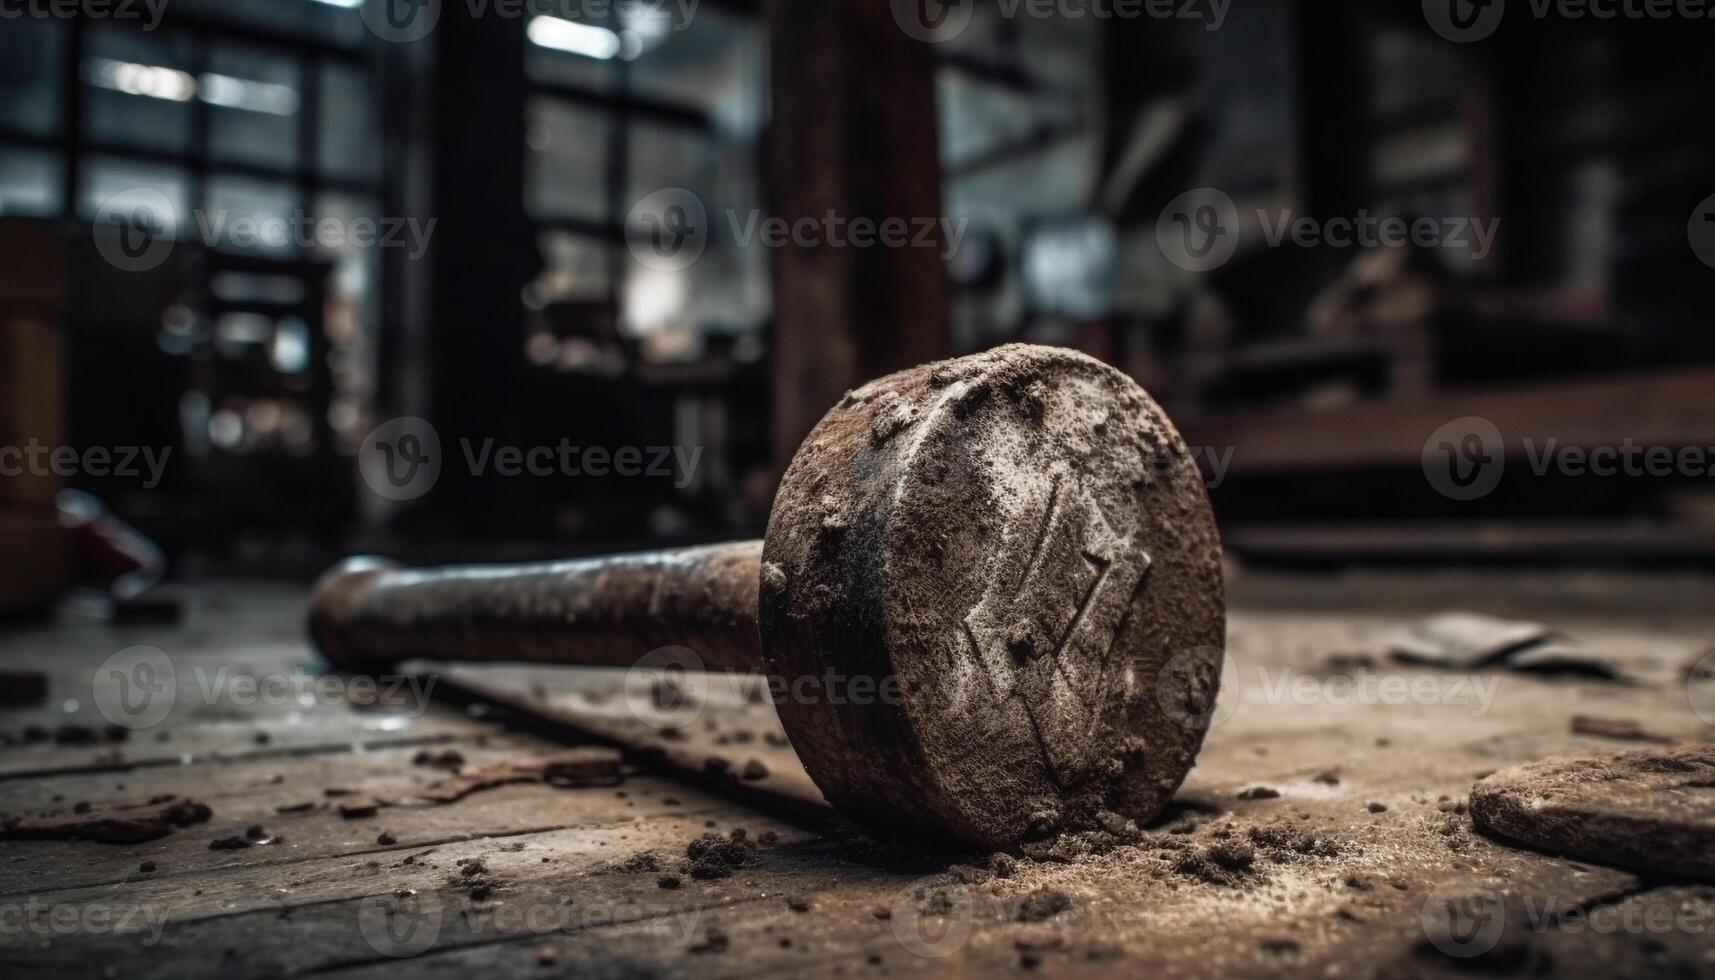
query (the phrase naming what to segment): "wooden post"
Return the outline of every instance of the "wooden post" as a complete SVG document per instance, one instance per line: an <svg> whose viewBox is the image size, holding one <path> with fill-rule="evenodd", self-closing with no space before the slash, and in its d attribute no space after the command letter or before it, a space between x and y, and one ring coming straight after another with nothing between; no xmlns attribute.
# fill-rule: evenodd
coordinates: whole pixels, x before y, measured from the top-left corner
<svg viewBox="0 0 1715 980"><path fill-rule="evenodd" d="M9 273L0 284L0 449L6 456L0 464L0 614L45 608L54 601L67 583L68 555L56 508L59 480L23 455L38 447L38 460L65 445L62 342L63 248L52 224L19 221L0 224L0 260Z"/></svg>
<svg viewBox="0 0 1715 980"><path fill-rule="evenodd" d="M539 261L523 202L526 91L524 29L516 19L480 16L462 4L446 3L437 32L435 183L432 213L439 219L430 260L433 264L429 421L437 426L447 461L458 459L455 440L465 436L507 443L519 440L519 395L524 377L522 288L535 274ZM437 516L468 532L496 534L515 533L518 508L510 505L495 480L481 481L462 466L446 465L428 502Z"/></svg>
<svg viewBox="0 0 1715 980"><path fill-rule="evenodd" d="M791 222L805 219L941 221L942 209L933 46L912 39L895 23L888 0L770 0L768 11L772 57L772 119L768 150L773 215ZM813 425L847 390L870 379L951 353L950 294L942 257L945 247L938 229L935 247L785 246L774 254L774 445L777 470L783 470Z"/></svg>

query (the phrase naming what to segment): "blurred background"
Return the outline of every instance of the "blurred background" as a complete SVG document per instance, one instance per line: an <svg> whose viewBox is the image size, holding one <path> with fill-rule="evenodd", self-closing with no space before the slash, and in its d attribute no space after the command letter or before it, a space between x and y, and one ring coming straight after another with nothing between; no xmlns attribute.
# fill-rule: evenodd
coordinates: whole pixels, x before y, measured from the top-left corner
<svg viewBox="0 0 1715 980"><path fill-rule="evenodd" d="M796 443L842 392L889 370L1020 340L1076 347L1125 369L1166 406L1203 459L1228 546L1240 560L1322 566L1377 562L1696 563L1715 555L1715 152L1708 20L1621 12L1607 19L1501 0L1175 0L1171 3L890 0L152 0L8 0L0 9L0 440L0 606L39 607L74 581L109 588L124 576L310 575L347 550L381 550L415 561L573 554L757 535ZM861 222L908 234L863 244Z"/></svg>

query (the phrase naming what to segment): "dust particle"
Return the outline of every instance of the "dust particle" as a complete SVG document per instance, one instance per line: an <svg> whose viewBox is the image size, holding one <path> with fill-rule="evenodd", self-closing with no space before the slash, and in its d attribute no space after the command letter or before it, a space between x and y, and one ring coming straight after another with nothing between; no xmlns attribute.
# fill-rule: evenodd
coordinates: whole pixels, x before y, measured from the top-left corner
<svg viewBox="0 0 1715 980"><path fill-rule="evenodd" d="M1016 916L1018 922L1039 922L1047 920L1072 907L1072 900L1066 893L1051 889L1041 889L1026 896L1020 904Z"/></svg>
<svg viewBox="0 0 1715 980"><path fill-rule="evenodd" d="M711 880L727 877L733 870L754 863L756 846L742 839L729 839L716 834L706 834L691 842L687 847L686 854L690 861L690 873L693 878Z"/></svg>
<svg viewBox="0 0 1715 980"><path fill-rule="evenodd" d="M695 954L702 954L723 953L730 947L730 940L727 934L715 927L710 927L706 932L703 942L689 947L689 951Z"/></svg>
<svg viewBox="0 0 1715 980"><path fill-rule="evenodd" d="M620 871L630 874L658 873L663 869L658 857L653 852L645 851L632 855L618 866Z"/></svg>

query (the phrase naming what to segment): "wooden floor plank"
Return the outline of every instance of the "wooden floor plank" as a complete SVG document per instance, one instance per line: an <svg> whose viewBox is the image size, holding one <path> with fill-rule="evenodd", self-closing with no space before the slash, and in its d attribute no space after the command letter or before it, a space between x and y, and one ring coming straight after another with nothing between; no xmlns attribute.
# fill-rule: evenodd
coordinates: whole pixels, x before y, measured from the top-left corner
<svg viewBox="0 0 1715 980"><path fill-rule="evenodd" d="M1628 720L1666 737L1707 741L1715 731L1687 702L1684 667L1715 644L1715 614L1681 584L1383 576L1241 580L1231 624L1229 685L1198 764L1163 822L1115 851L1021 861L1012 877L985 876L986 855L901 855L836 829L791 752L764 736L779 731L767 705L717 690L691 724L671 734L615 696L624 677L595 671L499 671L456 676L542 718L535 734L500 731L495 719L471 719L460 697L415 712L355 711L341 705L234 705L193 693L164 725L166 743L145 732L118 746L13 746L0 751L0 811L31 812L75 803L173 792L206 800L215 818L148 844L125 847L78 842L0 842L0 949L26 976L87 976L91 964L120 966L120 975L173 977L564 975L819 976L899 973L1202 976L1436 975L1447 963L1424 954L1426 909L1479 888L1579 905L1649 902L1650 888L1626 874L1503 846L1474 834L1461 805L1473 779L1507 764L1625 744L1572 731L1577 715ZM186 673L240 663L266 675L315 664L295 632L299 597L252 589L224 597L192 593L186 623L173 629L36 631L0 639L0 662L42 664L55 678L49 704L0 715L0 730L69 716L59 698L122 640L170 645ZM1551 622L1624 667L1626 684L1405 667L1387 658L1387 634L1425 612L1454 606ZM374 819L346 820L330 810L277 814L334 786L403 799L442 774L410 763L422 743L457 747L470 766L556 753L582 732L638 751L662 767L609 788L500 787L442 806L384 809ZM714 882L685 876L686 849L702 832L777 833L752 864ZM437 902L429 948L407 959L376 925L401 903ZM1614 939L1551 934L1542 955L1585 958L1621 972L1649 960ZM1253 844L1253 864L1232 881L1211 881L1193 858L1230 839ZM88 921L89 913L145 910L159 941ZM228 853L207 846L255 822L286 841ZM1068 907L1040 922L1019 921L1022 903L1044 890L1065 894ZM712 756L736 770L752 757L767 762L765 779L695 776ZM77 916L69 929L5 928L27 909ZM481 859L494 892L475 899L457 861ZM1671 956L1715 959L1707 938L1675 935ZM795 793L809 810L759 809L741 801ZM918 940L956 934L966 908L970 933L927 957ZM1382 682L1429 685L1401 704L1380 696ZM662 871L620 872L620 863L647 850ZM1322 852L1279 845L1307 836L1328 845Z"/></svg>

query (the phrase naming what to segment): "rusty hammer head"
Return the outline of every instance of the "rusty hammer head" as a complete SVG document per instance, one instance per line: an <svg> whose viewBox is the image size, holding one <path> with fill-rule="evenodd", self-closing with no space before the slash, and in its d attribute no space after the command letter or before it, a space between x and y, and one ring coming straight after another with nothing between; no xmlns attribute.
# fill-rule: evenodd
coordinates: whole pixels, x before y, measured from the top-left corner
<svg viewBox="0 0 1715 980"><path fill-rule="evenodd" d="M1166 803L1192 765L1217 688L1224 637L1223 581L1218 536L1198 466L1163 412L1129 377L1087 356L1060 349L1020 345L894 374L851 393L818 424L795 457L778 492L764 544L759 617L762 648L770 674L884 678L893 697L785 698L777 707L798 754L832 804L872 824L898 825L906 813L944 834L987 846L1004 844L1059 825L1086 826L1102 810L1152 816Z"/></svg>

